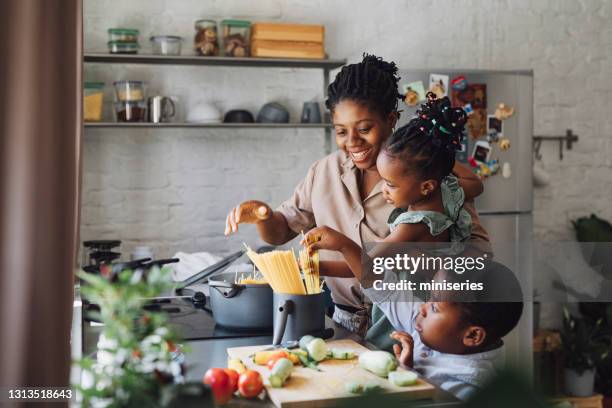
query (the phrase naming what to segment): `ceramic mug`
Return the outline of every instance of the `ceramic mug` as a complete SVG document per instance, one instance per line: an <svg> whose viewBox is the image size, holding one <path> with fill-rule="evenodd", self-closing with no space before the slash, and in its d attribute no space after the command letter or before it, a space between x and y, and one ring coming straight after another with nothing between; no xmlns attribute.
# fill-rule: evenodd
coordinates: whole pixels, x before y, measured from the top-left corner
<svg viewBox="0 0 612 408"><path fill-rule="evenodd" d="M301 123L321 123L322 121L320 108L318 102L304 102L301 119Z"/></svg>

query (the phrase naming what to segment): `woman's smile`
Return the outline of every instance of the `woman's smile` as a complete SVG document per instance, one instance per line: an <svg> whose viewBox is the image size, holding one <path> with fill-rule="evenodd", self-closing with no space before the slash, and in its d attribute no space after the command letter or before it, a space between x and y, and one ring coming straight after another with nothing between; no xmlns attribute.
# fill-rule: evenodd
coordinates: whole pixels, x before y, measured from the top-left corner
<svg viewBox="0 0 612 408"><path fill-rule="evenodd" d="M373 150L372 147L368 147L370 148L346 148L349 153L352 159L355 163L359 163L366 162L370 159L370 154Z"/></svg>

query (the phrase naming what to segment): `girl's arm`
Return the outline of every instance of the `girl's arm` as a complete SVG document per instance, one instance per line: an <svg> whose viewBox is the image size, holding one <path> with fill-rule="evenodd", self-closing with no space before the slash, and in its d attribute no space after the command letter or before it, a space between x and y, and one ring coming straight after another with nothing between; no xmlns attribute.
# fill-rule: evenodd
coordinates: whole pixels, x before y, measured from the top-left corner
<svg viewBox="0 0 612 408"><path fill-rule="evenodd" d="M324 226L315 228L309 231L302 241L302 244L310 243L308 246L310 251L322 249L337 251L342 253L347 265L353 276L359 280L363 279L362 256L362 248L356 243L349 238L337 231L328 227ZM429 233L429 228L424 224L421 223L417 224L401 224L388 236L373 249L372 253L367 253L367 259L371 259L377 256L384 256L385 250L385 243L392 243L411 242L428 241ZM333 265L329 264L325 264L323 272L324 276L348 277L347 268L336 261Z"/></svg>
<svg viewBox="0 0 612 408"><path fill-rule="evenodd" d="M319 266L319 272L321 276L324 276L340 278L354 278L353 273L348 265L345 261L320 261Z"/></svg>
<svg viewBox="0 0 612 408"><path fill-rule="evenodd" d="M484 191L484 187L482 181L466 166L456 161L454 166L452 172L459 180L459 185L463 188L465 195L465 200L473 199L478 196Z"/></svg>

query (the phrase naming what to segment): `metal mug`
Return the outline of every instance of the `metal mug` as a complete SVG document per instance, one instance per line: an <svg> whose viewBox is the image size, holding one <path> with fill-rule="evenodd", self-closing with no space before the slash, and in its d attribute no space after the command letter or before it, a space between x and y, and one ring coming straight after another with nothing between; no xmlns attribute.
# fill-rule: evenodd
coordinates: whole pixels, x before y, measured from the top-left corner
<svg viewBox="0 0 612 408"><path fill-rule="evenodd" d="M273 321L274 329L273 344L276 345L287 342L299 340L303 336L307 334L320 333L325 330L325 305L324 292L318 294L302 295L273 293L273 306L274 310Z"/></svg>
<svg viewBox="0 0 612 408"><path fill-rule="evenodd" d="M176 112L175 105L171 98L163 96L154 96L148 98L148 108L149 122L156 123L167 122L174 116Z"/></svg>
<svg viewBox="0 0 612 408"><path fill-rule="evenodd" d="M304 102L303 107L301 119L301 123L321 123L322 121L320 108L318 102Z"/></svg>

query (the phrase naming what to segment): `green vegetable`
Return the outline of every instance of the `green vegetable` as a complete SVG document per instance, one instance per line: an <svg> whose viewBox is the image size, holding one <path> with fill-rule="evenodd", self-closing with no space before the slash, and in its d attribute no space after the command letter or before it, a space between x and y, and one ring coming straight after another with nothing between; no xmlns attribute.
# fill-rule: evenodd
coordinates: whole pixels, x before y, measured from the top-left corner
<svg viewBox="0 0 612 408"><path fill-rule="evenodd" d="M320 371L315 361L309 359L307 354L305 355L298 355L299 358L302 364L306 367L313 369L317 371Z"/></svg>
<svg viewBox="0 0 612 408"><path fill-rule="evenodd" d="M300 349L292 349L288 351L290 352L290 353L295 355L298 356L302 355L303 356L307 357L308 355L307 351Z"/></svg>
<svg viewBox="0 0 612 408"><path fill-rule="evenodd" d="M328 352L328 357L330 357L334 359L343 360L353 359L355 356L354 352L346 350L338 349L331 349L329 353Z"/></svg>
<svg viewBox="0 0 612 408"><path fill-rule="evenodd" d="M363 392L366 393L372 392L379 391L381 390L381 386L379 384L373 383L365 383L363 387Z"/></svg>
<svg viewBox="0 0 612 408"><path fill-rule="evenodd" d="M384 351L368 351L363 353L359 357L359 363L361 367L381 377L387 377L389 373L397 368L397 362L393 355Z"/></svg>
<svg viewBox="0 0 612 408"><path fill-rule="evenodd" d="M344 384L347 391L347 392L355 394L359 394L363 393L363 386L361 383L355 382L348 382Z"/></svg>
<svg viewBox="0 0 612 408"><path fill-rule="evenodd" d="M416 383L418 378L417 374L409 371L393 371L388 374L389 381L396 385L401 387L406 386L412 385Z"/></svg>
<svg viewBox="0 0 612 408"><path fill-rule="evenodd" d="M307 351L307 346L309 342L315 339L315 337L310 335L304 335L299 341L299 346L301 350Z"/></svg>
<svg viewBox="0 0 612 408"><path fill-rule="evenodd" d="M277 388L282 387L285 382L291 374L293 367L293 363L289 359L285 358L281 358L277 360L272 369L269 377L269 381L272 387L276 387Z"/></svg>
<svg viewBox="0 0 612 408"><path fill-rule="evenodd" d="M310 357L314 360L318 362L323 360L327 357L328 349L326 344L324 340L319 338L315 338L306 344L306 349Z"/></svg>

